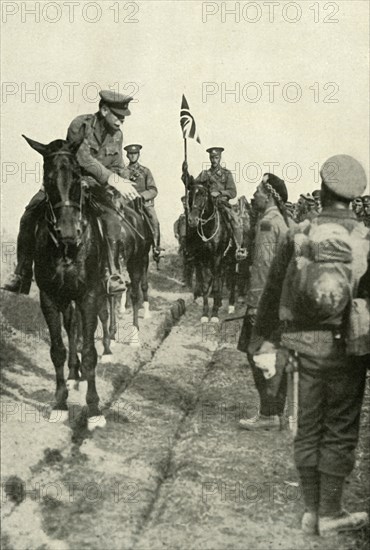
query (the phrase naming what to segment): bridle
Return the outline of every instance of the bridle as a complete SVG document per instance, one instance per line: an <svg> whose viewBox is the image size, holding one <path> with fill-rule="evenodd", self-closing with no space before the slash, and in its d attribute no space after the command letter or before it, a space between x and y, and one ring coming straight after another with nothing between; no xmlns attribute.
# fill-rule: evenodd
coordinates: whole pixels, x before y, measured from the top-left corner
<svg viewBox="0 0 370 550"><path fill-rule="evenodd" d="M197 221L197 235L201 238L203 242L208 242L214 238L217 234L220 228L220 215L218 209L213 201L213 211L208 218L203 218L203 214L205 213L206 207L206 202L201 211ZM215 219L216 221L216 228L212 235L208 237L205 236L203 227L208 223Z"/></svg>
<svg viewBox="0 0 370 550"><path fill-rule="evenodd" d="M51 219L46 219L49 223L49 233L53 241L58 248L59 246L59 242L56 233L57 217L56 219L55 211L61 208L65 207L69 207L79 211L79 222L82 223L83 221L83 210L84 200L85 196L83 190L83 183L81 182L80 202L78 203L69 199L61 201L54 205L51 202L48 195L45 190L46 202L47 206L51 215ZM59 151L45 155L45 158L48 158L60 155L65 156L75 157L74 153L67 151L64 152Z"/></svg>

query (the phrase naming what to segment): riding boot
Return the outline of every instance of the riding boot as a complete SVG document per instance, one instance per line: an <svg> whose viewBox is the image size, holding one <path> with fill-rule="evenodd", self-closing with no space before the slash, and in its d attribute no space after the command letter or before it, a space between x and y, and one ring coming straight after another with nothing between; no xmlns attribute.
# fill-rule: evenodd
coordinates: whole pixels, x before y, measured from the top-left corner
<svg viewBox="0 0 370 550"><path fill-rule="evenodd" d="M158 218L155 210L153 204L145 203L145 210L150 222L151 227L153 235L153 257L154 261L158 262L163 255L162 253L164 249L160 248L160 226Z"/></svg>
<svg viewBox="0 0 370 550"><path fill-rule="evenodd" d="M156 220L156 223L153 223L153 238L154 242L153 247L153 257L154 261L158 262L163 256L163 251L164 249L160 247L160 228L158 220Z"/></svg>
<svg viewBox="0 0 370 550"><path fill-rule="evenodd" d="M2 287L5 290L16 293L29 294L32 281L32 269L35 247L35 231L38 219L40 215L40 205L44 199L44 194L40 192L35 195L26 209L21 219L20 224L19 233L17 241L17 258L18 262L16 267L14 273L10 274Z"/></svg>
<svg viewBox="0 0 370 550"><path fill-rule="evenodd" d="M120 270L118 263L119 263L119 243L107 237L107 264L105 270L105 281L106 291L108 295L125 292L127 289L127 285L129 281L128 273L126 269Z"/></svg>

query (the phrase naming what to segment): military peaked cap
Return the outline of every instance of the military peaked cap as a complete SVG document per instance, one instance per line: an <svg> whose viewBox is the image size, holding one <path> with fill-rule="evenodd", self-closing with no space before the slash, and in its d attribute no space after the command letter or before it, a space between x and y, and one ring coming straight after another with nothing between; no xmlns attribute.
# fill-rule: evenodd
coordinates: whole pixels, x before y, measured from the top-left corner
<svg viewBox="0 0 370 550"><path fill-rule="evenodd" d="M129 153L139 153L142 148L142 146L138 144L132 144L125 146L123 149Z"/></svg>
<svg viewBox="0 0 370 550"><path fill-rule="evenodd" d="M340 197L351 200L361 195L365 191L367 183L367 179L365 171L362 165L354 158L348 155L341 154L330 157L321 168L320 173L323 183L334 193Z"/></svg>
<svg viewBox="0 0 370 550"><path fill-rule="evenodd" d="M130 96L126 96L120 93L110 90L103 90L99 92L99 94L102 100L111 110L115 115L120 116L129 116L131 113L128 107L129 103L134 99Z"/></svg>
<svg viewBox="0 0 370 550"><path fill-rule="evenodd" d="M366 195L362 197L362 201L363 205L370 205L370 195Z"/></svg>
<svg viewBox="0 0 370 550"><path fill-rule="evenodd" d="M210 154L221 154L224 150L224 148L220 147L212 147L210 148L209 148L205 151L208 152Z"/></svg>
<svg viewBox="0 0 370 550"><path fill-rule="evenodd" d="M321 191L319 190L314 190L312 193L312 197L316 198L320 198L321 195Z"/></svg>

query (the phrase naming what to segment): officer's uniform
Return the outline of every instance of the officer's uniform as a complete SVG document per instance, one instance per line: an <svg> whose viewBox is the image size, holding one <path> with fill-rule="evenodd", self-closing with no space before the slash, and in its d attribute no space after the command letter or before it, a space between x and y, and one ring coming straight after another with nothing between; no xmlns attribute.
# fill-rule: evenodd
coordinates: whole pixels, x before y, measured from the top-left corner
<svg viewBox="0 0 370 550"><path fill-rule="evenodd" d="M220 199L218 203L225 214L230 225L238 249L243 248L243 230L242 225L237 213L233 211L228 202L237 196L237 191L232 174L229 170L219 165L215 170L212 166L209 170L203 170L195 179L189 175L188 182L189 188L197 184L201 184L207 187L210 193L219 193ZM213 153L220 153L225 149L217 147L206 149L210 155ZM183 174L182 178L185 183L185 177Z"/></svg>
<svg viewBox="0 0 370 550"><path fill-rule="evenodd" d="M299 321L289 321L287 316L291 286L284 281L290 260L296 252L293 235L301 230L299 226L289 230L273 262L263 295L260 302L255 330L260 339L282 345L296 354L299 364L298 429L294 444L296 465L300 475L307 514L303 516L302 528L316 530L318 526L322 535L326 529L339 527L343 522L353 526L363 513L346 516L340 509L341 493L345 477L351 472L354 464L354 453L358 440L359 422L366 377L366 357L347 357L343 330L344 319L342 315L331 321L332 327L315 322L311 325L299 326ZM346 155L339 155L328 160L321 170L322 180L330 190L340 197L351 200L366 186L366 175L360 164ZM348 209L339 209L332 206L324 206L315 223L333 223L342 225L350 231L359 223L354 213ZM330 176L330 167L334 162L338 168L335 181L325 181L326 170ZM370 259L369 255L368 262L368 278ZM282 324L283 318L288 319Z"/></svg>
<svg viewBox="0 0 370 550"><path fill-rule="evenodd" d="M158 247L160 243L160 230L158 218L154 206L154 200L158 194L158 190L151 172L149 168L143 166L138 162L128 164L126 169L128 174L128 178L132 181L137 191L141 196L143 200L145 209L152 226L155 246ZM125 146L124 149L128 153L139 153L143 146L136 144Z"/></svg>
<svg viewBox="0 0 370 550"><path fill-rule="evenodd" d="M113 135L105 130L104 121L100 113L77 116L70 124L67 134L67 141L73 143L82 141L75 156L82 168L86 181L96 197L101 204L102 212L101 216L107 237L113 243L117 237L117 224L113 222L109 208L110 198L107 192L109 188L108 179L114 173L123 177L127 177L122 155L123 135L119 128ZM14 274L25 280L21 282L20 291L27 294L30 288L32 273L32 266L35 244L35 229L39 216L44 212L45 194L42 187L39 192L33 196L20 221L20 227L17 245L18 263ZM125 116L129 115L128 105L132 98L109 91L103 91L99 94L105 103L115 114ZM3 287L11 291L18 284L13 282Z"/></svg>
<svg viewBox="0 0 370 550"><path fill-rule="evenodd" d="M288 230L285 220L276 206L272 206L266 210L257 222L253 250L252 263L250 269L250 282L246 300L247 304L247 313L250 308L254 309L258 308L259 302L263 292L271 265L279 245ZM268 417L276 415L282 416L284 410L286 394L286 379L284 378L279 391L277 397L273 398L267 394L267 385L266 380L261 370L254 365L252 348L258 347L258 340L251 325L248 315L246 315L239 341L238 348L239 350L247 353L249 363L251 367L255 383L260 399L260 415Z"/></svg>

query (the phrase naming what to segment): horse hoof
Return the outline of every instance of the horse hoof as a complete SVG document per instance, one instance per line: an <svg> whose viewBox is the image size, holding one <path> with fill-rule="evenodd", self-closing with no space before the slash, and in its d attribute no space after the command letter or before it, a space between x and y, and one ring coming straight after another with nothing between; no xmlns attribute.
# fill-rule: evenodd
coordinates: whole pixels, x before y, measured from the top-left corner
<svg viewBox="0 0 370 550"><path fill-rule="evenodd" d="M128 341L129 345L133 347L140 347L140 343L139 332L138 328L134 326L133 328L132 326L132 332Z"/></svg>
<svg viewBox="0 0 370 550"><path fill-rule="evenodd" d="M219 318L214 316L212 316L210 322L213 323L219 323Z"/></svg>
<svg viewBox="0 0 370 550"><path fill-rule="evenodd" d="M68 410L65 410L53 409L50 414L49 418L49 422L52 423L62 423L68 420L69 416Z"/></svg>
<svg viewBox="0 0 370 550"><path fill-rule="evenodd" d="M107 364L112 362L112 360L113 354L105 354L100 357L100 363L103 364Z"/></svg>
<svg viewBox="0 0 370 550"><path fill-rule="evenodd" d="M68 381L67 379L66 386L68 391L72 391L78 389L78 380L69 379Z"/></svg>
<svg viewBox="0 0 370 550"><path fill-rule="evenodd" d="M235 306L233 305L229 305L228 309L228 313L230 314L235 313Z"/></svg>
<svg viewBox="0 0 370 550"><path fill-rule="evenodd" d="M209 320L207 316L202 316L201 319L201 323L208 323L208 319Z"/></svg>
<svg viewBox="0 0 370 550"><path fill-rule="evenodd" d="M93 416L88 418L88 420L87 427L89 431L93 431L97 428L104 428L106 425L106 420L104 416L100 415L101 416Z"/></svg>

